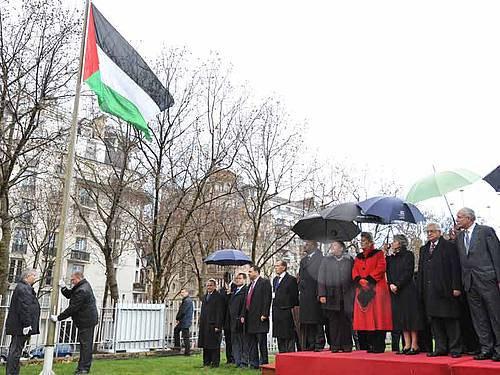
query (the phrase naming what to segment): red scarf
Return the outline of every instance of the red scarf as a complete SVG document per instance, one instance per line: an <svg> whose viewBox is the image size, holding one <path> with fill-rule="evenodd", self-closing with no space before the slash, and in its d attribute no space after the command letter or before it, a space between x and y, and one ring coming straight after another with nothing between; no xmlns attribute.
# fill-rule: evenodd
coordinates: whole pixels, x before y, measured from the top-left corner
<svg viewBox="0 0 500 375"><path fill-rule="evenodd" d="M370 248L366 249L363 249L363 255L366 259L375 249L374 244L372 244Z"/></svg>

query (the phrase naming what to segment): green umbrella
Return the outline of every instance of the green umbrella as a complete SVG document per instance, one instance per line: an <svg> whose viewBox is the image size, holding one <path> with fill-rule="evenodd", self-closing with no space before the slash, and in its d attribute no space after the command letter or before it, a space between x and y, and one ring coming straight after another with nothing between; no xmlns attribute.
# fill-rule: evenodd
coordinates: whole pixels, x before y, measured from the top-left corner
<svg viewBox="0 0 500 375"><path fill-rule="evenodd" d="M436 173L418 181L412 186L406 198L407 202L415 203L434 197L443 196L447 193L471 184L481 179L481 177L475 173L465 169L457 169L449 171L444 171Z"/></svg>

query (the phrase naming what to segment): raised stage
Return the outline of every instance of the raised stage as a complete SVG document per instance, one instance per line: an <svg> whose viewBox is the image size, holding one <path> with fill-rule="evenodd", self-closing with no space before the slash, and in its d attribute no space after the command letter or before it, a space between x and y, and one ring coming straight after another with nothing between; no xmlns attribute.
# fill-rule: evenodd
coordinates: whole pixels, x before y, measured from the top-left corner
<svg viewBox="0 0 500 375"><path fill-rule="evenodd" d="M326 350L321 352L307 352L276 354L275 375L325 375L329 374L344 375L495 375L500 375L500 362L494 362L490 360L476 361L469 356L454 359L450 357L436 357L430 358L423 354L411 356L397 355L391 352L380 354L369 354L364 351L355 351L351 353L332 353Z"/></svg>

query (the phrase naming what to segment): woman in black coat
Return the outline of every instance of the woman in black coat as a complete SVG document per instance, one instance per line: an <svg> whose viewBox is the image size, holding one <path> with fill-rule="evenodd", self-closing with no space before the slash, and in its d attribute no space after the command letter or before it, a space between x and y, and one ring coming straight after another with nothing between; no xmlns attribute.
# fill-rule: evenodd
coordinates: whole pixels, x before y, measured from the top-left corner
<svg viewBox="0 0 500 375"><path fill-rule="evenodd" d="M393 325L394 330L403 332L404 340L404 348L396 354L403 354L414 355L420 352L418 345L418 335L417 331L423 329L424 324L423 319L423 315L419 301L417 289L413 279L415 262L414 256L412 252L407 250L408 240L404 235L399 234L394 236L392 246L392 255L386 257L388 283L391 294Z"/></svg>

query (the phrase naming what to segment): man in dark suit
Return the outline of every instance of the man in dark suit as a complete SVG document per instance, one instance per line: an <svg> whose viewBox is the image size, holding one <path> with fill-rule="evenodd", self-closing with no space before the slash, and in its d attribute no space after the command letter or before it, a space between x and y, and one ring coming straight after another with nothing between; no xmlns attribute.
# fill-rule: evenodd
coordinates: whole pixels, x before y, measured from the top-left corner
<svg viewBox="0 0 500 375"><path fill-rule="evenodd" d="M457 223L461 231L457 236L456 241L461 264L463 283L469 305L474 327L479 339L481 351L474 359L481 360L491 358L495 361L500 361L500 243L493 228L475 223L475 212L469 208L463 208L457 212Z"/></svg>
<svg viewBox="0 0 500 375"><path fill-rule="evenodd" d="M39 334L39 328L40 306L34 290L32 286L36 280L38 274L36 270L32 269L28 269L23 272L12 296L6 322L6 334L11 336L11 341L8 354L6 370L7 375L18 375L20 370L19 361L25 344L31 335Z"/></svg>
<svg viewBox="0 0 500 375"><path fill-rule="evenodd" d="M219 367L220 363L220 349L224 319L224 298L216 291L216 281L213 279L208 279L206 286L207 291L203 298L200 316L199 325L198 347L203 348L203 366Z"/></svg>
<svg viewBox="0 0 500 375"><path fill-rule="evenodd" d="M183 289L179 292L182 298L182 302L177 313L176 318L177 323L174 329L174 348L179 351L181 347L180 342L180 336L182 332L184 347L184 355L189 356L190 352L191 345L190 341L189 328L191 327L194 309L193 302L189 296L189 292L185 289Z"/></svg>
<svg viewBox="0 0 500 375"><path fill-rule="evenodd" d="M61 292L64 296L69 299L69 306L62 312L58 315L51 315L52 321L61 321L71 317L75 325L78 329L78 340L80 343L80 356L77 368L76 374L89 374L92 361L94 330L98 322L98 315L95 297L91 285L85 278L82 272L74 272L71 276L72 289L66 287L64 281L60 279Z"/></svg>
<svg viewBox="0 0 500 375"><path fill-rule="evenodd" d="M446 356L449 352L454 359L460 357L462 350L460 342L460 307L461 283L459 258L454 244L444 239L441 235L441 230L438 224L430 223L426 228L428 242L420 248L419 265L417 279L418 288L423 301L426 314L430 322L431 328L435 341L435 349L427 355L431 357L438 356Z"/></svg>
<svg viewBox="0 0 500 375"><path fill-rule="evenodd" d="M324 348L325 342L323 324L324 319L321 307L317 294L319 269L323 259L323 253L319 250L317 241L306 241L303 248L307 255L302 258L300 262L299 275L299 304L300 306L299 315L301 334L301 344L302 350L307 351L316 350L318 351Z"/></svg>
<svg viewBox="0 0 500 375"><path fill-rule="evenodd" d="M270 281L260 276L260 268L257 266L251 266L249 270L249 277L251 281L245 301L245 315L244 319L249 356L249 365L257 370L261 364L268 364L267 333L269 332L269 318L272 296L272 290Z"/></svg>
<svg viewBox="0 0 500 375"><path fill-rule="evenodd" d="M234 291L230 295L227 313L227 318L226 320L230 326L232 346L232 353L235 365L243 368L248 366L248 351L245 344L244 337L244 326L245 304L246 296L248 288L247 288L246 283L247 275L244 273L239 273L235 278L233 283L235 287Z"/></svg>
<svg viewBox="0 0 500 375"><path fill-rule="evenodd" d="M278 349L280 353L295 351L295 327L292 312L293 307L298 305L298 287L296 278L290 275L287 271L287 263L284 261L276 261L274 268L277 276L273 280L273 289L274 297L272 305L273 337L277 337Z"/></svg>

